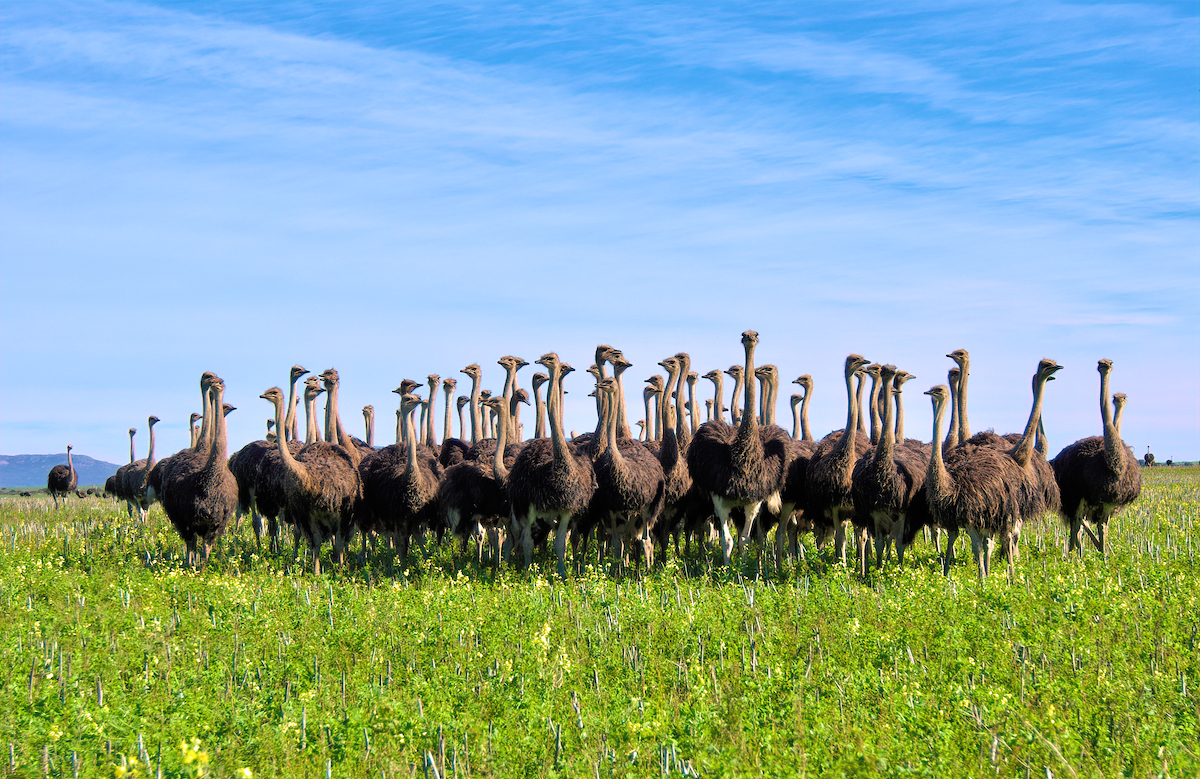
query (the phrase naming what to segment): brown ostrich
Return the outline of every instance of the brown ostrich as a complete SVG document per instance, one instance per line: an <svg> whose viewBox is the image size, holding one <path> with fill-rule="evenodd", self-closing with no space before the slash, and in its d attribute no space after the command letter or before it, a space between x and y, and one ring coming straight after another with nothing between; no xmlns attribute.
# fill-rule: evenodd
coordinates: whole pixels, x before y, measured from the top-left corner
<svg viewBox="0 0 1200 779"><path fill-rule="evenodd" d="M513 545L521 548L525 565L532 563L534 523L542 521L555 531L555 544L559 575L565 577L566 550L573 527L573 518L587 511L595 490L595 477L590 457L582 448L567 440L563 429L561 384L565 368L555 353L547 353L536 362L547 368L549 379L547 398L551 438L531 440L519 454L510 471L508 480L512 514Z"/></svg>
<svg viewBox="0 0 1200 779"><path fill-rule="evenodd" d="M746 330L742 335L745 357L744 367L735 378L743 377L745 407L737 429L718 422L702 424L687 451L687 462L695 486L710 498L716 518L724 565L729 565L735 541L730 529L731 512L735 509L741 509L744 519L737 538L739 548L747 540L764 501L779 490L779 479L770 466L755 411L754 349L758 342L758 333Z"/></svg>
<svg viewBox="0 0 1200 779"><path fill-rule="evenodd" d="M858 354L851 354L846 358L844 370L848 406L846 427L842 430L831 432L820 441L812 455L807 472L807 502L806 511L818 532L818 542L822 544L831 531L834 535L836 556L845 563L845 525L853 511L852 476L854 465L870 448L868 437L859 430L859 404L854 385L855 376L869 362ZM859 390L863 386L860 377Z"/></svg>
<svg viewBox="0 0 1200 779"><path fill-rule="evenodd" d="M1076 549L1081 556L1080 530L1085 530L1100 553L1107 557L1106 528L1110 518L1139 496L1141 484L1141 469L1131 448L1120 439L1120 417L1126 399L1123 393L1112 396L1116 414L1110 414L1108 409L1109 377L1113 367L1112 360L1100 359L1097 368L1100 374L1100 399L1102 435L1081 439L1064 448L1051 462L1061 494L1061 515L1068 529L1067 554ZM1095 526L1095 535L1085 522Z"/></svg>
<svg viewBox="0 0 1200 779"><path fill-rule="evenodd" d="M122 484L121 488L131 509L131 516L133 511L137 512L140 521L145 521L152 499L147 492L148 476L155 463L155 436L154 425L160 421L158 417L152 415L148 417L149 441L148 455L146 459L135 461L122 470Z"/></svg>
<svg viewBox="0 0 1200 779"><path fill-rule="evenodd" d="M353 530L353 511L362 494L361 485L353 456L349 450L338 443L328 441L308 443L295 455L281 438L277 443L286 495L284 512L310 543L314 574L320 575L320 550L327 538L333 541L335 563L342 561L344 549ZM284 397L279 387L272 387L260 396L273 404L278 427L284 423ZM328 390L326 435L337 441L337 407L336 394Z"/></svg>
<svg viewBox="0 0 1200 779"><path fill-rule="evenodd" d="M67 448L67 463L53 466L50 470L47 477L47 489L54 501L55 508L58 509L58 501L60 496L64 497L64 506L66 496L76 489L78 478L74 467L71 453L73 446L69 444Z"/></svg>
<svg viewBox="0 0 1200 779"><path fill-rule="evenodd" d="M223 404L224 382L213 374L207 373L201 377L201 386L205 401L205 429L198 443L198 449L185 450L174 455L169 469L163 478L161 500L163 507L185 544L187 564L191 566L206 564L216 542L224 532L236 508L237 500L237 483L227 465L227 436Z"/></svg>

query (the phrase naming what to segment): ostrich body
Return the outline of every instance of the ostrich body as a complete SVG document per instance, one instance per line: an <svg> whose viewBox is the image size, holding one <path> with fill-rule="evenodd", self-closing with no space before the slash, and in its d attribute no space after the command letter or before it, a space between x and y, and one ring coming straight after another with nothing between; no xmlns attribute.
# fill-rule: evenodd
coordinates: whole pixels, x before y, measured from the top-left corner
<svg viewBox="0 0 1200 779"><path fill-rule="evenodd" d="M222 402L225 382L207 373L201 383L206 397L205 430L200 437L199 450L186 450L175 455L169 471L164 475L162 505L186 545L188 564L206 563L217 540L224 532L236 508L237 500L237 483L227 465L227 449L226 426ZM276 423L283 421L281 414Z"/></svg>
<svg viewBox="0 0 1200 779"><path fill-rule="evenodd" d="M548 407L551 438L533 440L524 447L511 468L508 481L512 513L513 544L521 546L526 566L532 562L534 523L540 519L556 530L555 544L559 575L565 577L566 548L572 529L572 518L587 511L595 490L595 476L589 456L573 443L568 442L563 431L561 386L564 369L555 353L547 353L536 362L547 368L549 376Z"/></svg>
<svg viewBox="0 0 1200 779"><path fill-rule="evenodd" d="M870 454L859 459L854 468L852 478L855 516L869 519L870 524L859 521L873 535L876 552L876 567L882 567L884 554L890 541L896 541L898 561L903 564L905 521L909 507L923 487L928 467L928 461L907 447L897 446L891 399L898 391L891 386L898 372L895 366L884 365L880 373L880 382L884 391L880 441ZM865 533L861 533L859 541L859 558L860 574L867 576L868 554Z"/></svg>
<svg viewBox="0 0 1200 779"><path fill-rule="evenodd" d="M595 475L597 510L603 515L611 535L615 568L625 564L627 549L639 546L642 558L648 567L653 563L652 532L663 504L664 490L663 470L659 461L639 443L619 436L618 417L618 386L615 377L598 382L597 390L604 398L603 430L593 465Z"/></svg>
<svg viewBox="0 0 1200 779"><path fill-rule="evenodd" d="M55 508L58 509L58 501L60 494L64 499L64 506L66 496L75 491L78 479L74 467L71 453L73 446L67 445L67 463L53 466L50 470L47 477L47 489L54 500Z"/></svg>
<svg viewBox="0 0 1200 779"><path fill-rule="evenodd" d="M286 511L290 479L279 451L277 438L275 443L258 462L253 478L254 488L253 492L255 509L266 521L271 552L279 552L280 519L291 525L295 547L298 548L300 538L303 533L300 527L288 517ZM303 394L306 422L306 433L304 442L294 439L287 441L286 445L293 457L298 455L303 446L322 441L317 422L316 400L325 391L320 385L320 380L313 375L306 380Z"/></svg>
<svg viewBox="0 0 1200 779"><path fill-rule="evenodd" d="M158 417L152 415L148 418L149 440L148 455L146 459L134 461L124 468L122 474L122 491L126 497L127 503L131 517L136 510L141 521L145 521L152 500L148 493L147 487L149 474L155 463L155 436L154 425L160 421Z"/></svg>
<svg viewBox="0 0 1200 779"><path fill-rule="evenodd" d="M341 563L345 546L352 531L355 505L362 497L361 484L352 454L338 443L318 441L306 444L295 456L282 439L276 441L282 469L282 480L286 498L283 510L287 518L306 538L311 548L314 575L320 574L320 549L327 539L333 542L335 562ZM272 387L260 396L273 404L278 425L283 421L283 393L278 387ZM327 435L337 439L336 416L336 394L330 393L327 399L327 419L333 421L334 427L326 426Z"/></svg>
<svg viewBox="0 0 1200 779"><path fill-rule="evenodd" d="M818 444L812 456L807 473L807 513L811 512L811 520L819 532L818 540L821 544L831 531L835 538L835 553L840 560L845 561L845 523L853 510L852 477L854 463L870 449L869 438L859 430L859 407L854 387L854 379L860 368L867 364L867 359L853 353L846 358L844 371L848 406L846 427L825 436Z"/></svg>
<svg viewBox="0 0 1200 779"><path fill-rule="evenodd" d="M747 539L763 502L779 489L779 476L769 464L755 413L754 350L759 337L753 330L742 333L742 342L745 349L745 366L739 375L743 377L745 405L738 428L733 428L720 422L707 423L701 426L687 451L687 462L695 486L710 497L716 518L724 565L729 565L734 544L729 525L731 512L738 507L744 512L744 520L738 536L738 546Z"/></svg>
<svg viewBox="0 0 1200 779"><path fill-rule="evenodd" d="M1108 409L1109 377L1113 367L1111 360L1103 359L1097 364L1100 375L1100 404L1103 435L1081 439L1064 448L1051 462L1061 494L1061 515L1068 529L1067 553L1077 549L1081 555L1080 531L1085 528L1099 552L1106 557L1106 526L1113 515L1138 497L1141 485L1141 469L1131 448L1120 439L1120 416L1126 397L1122 394L1112 397L1117 414L1111 416ZM1092 534L1085 522L1095 525L1096 535Z"/></svg>

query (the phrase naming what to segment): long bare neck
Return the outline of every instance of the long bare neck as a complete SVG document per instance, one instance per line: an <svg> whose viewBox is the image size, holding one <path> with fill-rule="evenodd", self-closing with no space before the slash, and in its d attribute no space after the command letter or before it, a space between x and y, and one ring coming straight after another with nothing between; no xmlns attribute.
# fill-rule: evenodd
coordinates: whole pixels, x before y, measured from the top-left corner
<svg viewBox="0 0 1200 779"><path fill-rule="evenodd" d="M622 377L624 370L614 367L614 376L616 383L616 406L615 423L617 427L617 434L624 439L628 440L632 438L631 429L628 422L625 393L623 388Z"/></svg>
<svg viewBox="0 0 1200 779"><path fill-rule="evenodd" d="M420 443L424 445L429 443L428 434L428 427L427 422L428 418L427 411L428 406L425 402L420 405L420 422L419 426L420 430Z"/></svg>
<svg viewBox="0 0 1200 779"><path fill-rule="evenodd" d="M929 492L930 502L934 504L941 503L953 493L954 487L944 463L943 452L942 434L946 415L945 400L932 395L932 399L934 416L931 455L927 469L926 488Z"/></svg>
<svg viewBox="0 0 1200 779"><path fill-rule="evenodd" d="M1113 420L1113 425L1115 429L1117 441L1121 441L1121 425L1123 412L1125 404L1125 400L1123 396L1119 399L1114 397L1113 404L1114 411Z"/></svg>
<svg viewBox="0 0 1200 779"><path fill-rule="evenodd" d="M449 385L444 385L445 399L445 405L443 431L443 442L452 438L452 395L455 387Z"/></svg>
<svg viewBox="0 0 1200 779"><path fill-rule="evenodd" d="M306 423L306 434L305 445L322 441L321 440L320 430L317 419L316 400L318 394L306 392L305 399Z"/></svg>
<svg viewBox="0 0 1200 779"><path fill-rule="evenodd" d="M872 381L869 410L870 418L870 439L873 444L878 444L880 439L883 425L879 412L880 406L880 389L881 381L879 373L872 376Z"/></svg>
<svg viewBox="0 0 1200 779"><path fill-rule="evenodd" d="M545 436L546 426L545 420L546 412L546 403L543 399L541 388L535 388L534 394L535 406L535 429L534 438L541 438ZM547 388L546 392L549 393L549 388L548 383L543 383Z"/></svg>
<svg viewBox="0 0 1200 779"><path fill-rule="evenodd" d="M790 403L793 416L793 424L792 437L796 440L801 440L802 435L799 409L803 401L801 397L793 395Z"/></svg>
<svg viewBox="0 0 1200 779"><path fill-rule="evenodd" d="M744 388L743 385L745 378L741 373L733 375L735 383L731 395L730 411L732 424L740 424L742 415L741 404L741 397Z"/></svg>
<svg viewBox="0 0 1200 779"><path fill-rule="evenodd" d="M875 458L877 462L890 463L893 459L896 437L893 425L893 415L891 410L892 406L888 401L886 394L892 392L890 377L886 379L881 379L880 383L885 394L882 398L883 406L883 416L881 423L880 439L875 449Z"/></svg>
<svg viewBox="0 0 1200 779"><path fill-rule="evenodd" d="M597 397L601 402L600 406L601 410L597 420L597 425L594 435L595 444L592 449L595 456L608 451L612 441L613 433L609 424L611 413L612 400L611 396L597 385L595 392Z"/></svg>
<svg viewBox="0 0 1200 779"><path fill-rule="evenodd" d="M404 417L402 411L398 409L396 413L396 419L395 444L401 444L405 441L404 428Z"/></svg>
<svg viewBox="0 0 1200 779"><path fill-rule="evenodd" d="M801 404L801 418L802 440L811 442L814 441L809 425L809 421L808 412L812 391L811 387L806 387L804 395Z"/></svg>
<svg viewBox="0 0 1200 779"><path fill-rule="evenodd" d="M190 437L190 447L195 447L198 437L199 431L198 427L195 423L195 421L190 419L189 421Z"/></svg>
<svg viewBox="0 0 1200 779"><path fill-rule="evenodd" d="M698 379L690 372L687 377L688 395L689 425L691 436L695 435L699 426L699 408L695 390Z"/></svg>
<svg viewBox="0 0 1200 779"><path fill-rule="evenodd" d="M304 478L307 474L306 468L296 460L286 442L282 436L276 436L276 445L285 467L296 475ZM307 420L306 425L306 444L312 443L317 431L315 416L315 396L310 397L306 395L305 403ZM272 402L274 409L277 430L284 421L282 399L277 397Z"/></svg>
<svg viewBox="0 0 1200 779"><path fill-rule="evenodd" d="M217 384L213 388L214 430L212 445L210 451L209 462L214 465L219 464L224 465L228 459L227 450L227 427L223 407L223 385Z"/></svg>
<svg viewBox="0 0 1200 779"><path fill-rule="evenodd" d="M1109 399L1110 387L1109 378L1110 370L1101 371L1100 390L1100 403L1103 428L1104 458L1107 467L1114 473L1119 473L1123 465L1122 461L1123 447L1118 427L1114 422L1109 409Z"/></svg>
<svg viewBox="0 0 1200 779"><path fill-rule="evenodd" d="M855 395L852 404L854 408L856 423L856 429L865 435L868 434L864 421L865 417L862 413L862 405L865 386L866 382L863 374L859 374L857 378Z"/></svg>
<svg viewBox="0 0 1200 779"><path fill-rule="evenodd" d="M428 408L426 413L427 421L427 434L426 432L427 443L431 446L436 445L436 428L435 421L436 399L438 386L438 382L436 380L429 382Z"/></svg>
<svg viewBox="0 0 1200 779"><path fill-rule="evenodd" d="M129 461L132 465L136 460L136 456L134 442L135 433L131 428L129 437L130 439L130 459Z"/></svg>
<svg viewBox="0 0 1200 779"><path fill-rule="evenodd" d="M897 387L894 394L895 416L895 440L902 442L905 440L905 422L904 411L902 401L902 391Z"/></svg>
<svg viewBox="0 0 1200 779"><path fill-rule="evenodd" d="M949 430L945 440L945 449L952 449L960 443L959 438L958 390L959 384L959 374L951 372L948 376L948 382L950 389L950 397L951 409Z"/></svg>
<svg viewBox="0 0 1200 779"><path fill-rule="evenodd" d="M500 417L498 427L497 446L493 462L493 477L499 485L507 485L508 472L504 462L504 451L509 442L508 430L509 426L508 412L506 408L501 408L496 411Z"/></svg>
<svg viewBox="0 0 1200 779"><path fill-rule="evenodd" d="M482 429L482 421L480 407L480 375L477 373L472 376L472 387L469 400L471 419L471 441L472 445L478 443Z"/></svg>
<svg viewBox="0 0 1200 779"><path fill-rule="evenodd" d="M563 376L558 362L552 362L550 368L550 373L548 397L548 413L553 455L555 459L564 461L569 458L570 454L565 435L562 429L562 398L561 387Z"/></svg>
<svg viewBox="0 0 1200 779"><path fill-rule="evenodd" d="M859 417L855 388L855 375L853 371L848 370L845 377L848 408L846 426L842 436L833 451L839 455L845 452L855 452L855 440L858 433ZM857 396L861 396L862 383L860 374L858 384L858 391Z"/></svg>
<svg viewBox="0 0 1200 779"><path fill-rule="evenodd" d="M458 405L457 409L460 435L460 440L466 440L467 437L466 428L464 417L464 409L467 404Z"/></svg>
<svg viewBox="0 0 1200 779"><path fill-rule="evenodd" d="M73 463L72 456L72 452L69 447L67 450L68 466L69 472L74 473Z"/></svg>
<svg viewBox="0 0 1200 779"><path fill-rule="evenodd" d="M149 422L149 444L146 473L148 474L150 468L152 468L155 462L155 437L154 422Z"/></svg>
<svg viewBox="0 0 1200 779"><path fill-rule="evenodd" d="M971 436L967 410L968 383L969 371L969 357L964 357L960 366L960 374L958 384L958 442L966 442Z"/></svg>
<svg viewBox="0 0 1200 779"><path fill-rule="evenodd" d="M416 409L416 404L404 410L406 435L405 446L407 455L406 462L406 473L411 476L417 473L419 469L418 458L418 432L414 426L413 415Z"/></svg>
<svg viewBox="0 0 1200 779"><path fill-rule="evenodd" d="M283 428L277 426L276 430L286 438L293 441L297 436L296 422L297 413L298 399L296 393L296 384L300 377L289 375L290 380L289 391L287 399L287 408L286 417Z"/></svg>
<svg viewBox="0 0 1200 779"><path fill-rule="evenodd" d="M744 405L737 435L737 440L744 443L751 438L757 442L759 425L756 416L756 385L754 367L754 343L747 343L745 347L745 362L743 374L743 391Z"/></svg>
<svg viewBox="0 0 1200 779"><path fill-rule="evenodd" d="M374 419L373 410L364 410L364 416L366 440L369 447L374 448Z"/></svg>
<svg viewBox="0 0 1200 779"><path fill-rule="evenodd" d="M618 468L624 462L618 444L618 421L615 407L620 404L616 397L610 392L604 392L606 399L605 417L607 430L606 441L606 448L610 455L612 461Z"/></svg>
<svg viewBox="0 0 1200 779"><path fill-rule="evenodd" d="M210 406L209 388L202 385L202 413L200 429L193 450L198 452L204 451L207 445L211 434L213 423L213 415ZM220 408L216 411L220 414Z"/></svg>
<svg viewBox="0 0 1200 779"><path fill-rule="evenodd" d="M640 438L645 441L653 436L653 425L651 413L652 400L654 395L653 391L645 391L643 394L645 415Z"/></svg>
<svg viewBox="0 0 1200 779"><path fill-rule="evenodd" d="M723 401L723 381L721 372L716 372L712 379L714 383L713 419L720 421L724 421L725 409Z"/></svg>
<svg viewBox="0 0 1200 779"><path fill-rule="evenodd" d="M763 400L763 416L767 424L772 425L776 424L777 387L774 378L770 375L766 375L764 379L763 387L764 391Z"/></svg>
<svg viewBox="0 0 1200 779"><path fill-rule="evenodd" d="M340 443L337 426L337 422L335 410L336 385L329 383L326 388L327 401L326 399L324 435L326 441L330 443L336 444Z"/></svg>
<svg viewBox="0 0 1200 779"><path fill-rule="evenodd" d="M1028 420L1021 438L1009 451L1010 456L1023 468L1028 464L1033 452L1038 424L1041 414L1044 390L1048 378L1039 371L1033 379L1033 403Z"/></svg>

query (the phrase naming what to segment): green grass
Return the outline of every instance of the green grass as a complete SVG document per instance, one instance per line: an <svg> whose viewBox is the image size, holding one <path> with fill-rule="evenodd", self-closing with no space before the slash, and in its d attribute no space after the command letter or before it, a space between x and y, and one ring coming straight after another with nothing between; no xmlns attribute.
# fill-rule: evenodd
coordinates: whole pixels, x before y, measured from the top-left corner
<svg viewBox="0 0 1200 779"><path fill-rule="evenodd" d="M56 515L45 497L0 499L0 712L0 775L32 776L193 775L325 776L425 776L427 760L443 776L877 775L1184 776L1199 772L1196 525L1200 510L1200 471L1178 468L1148 470L1142 499L1115 520L1108 565L1090 548L1082 559L1062 559L1062 531L1050 518L1026 528L1015 579L1001 572L980 588L965 544L949 581L940 575L931 547L919 541L908 569L886 568L866 582L815 555L779 576L756 576L752 560L733 572L714 568L706 558L672 559L648 576L615 581L595 568L561 583L547 563L528 573L458 568L448 548L396 572L380 559L314 577L288 559L257 554L248 530L224 539L206 572L182 571L180 542L157 507L146 526L131 525L110 501L72 501Z"/></svg>

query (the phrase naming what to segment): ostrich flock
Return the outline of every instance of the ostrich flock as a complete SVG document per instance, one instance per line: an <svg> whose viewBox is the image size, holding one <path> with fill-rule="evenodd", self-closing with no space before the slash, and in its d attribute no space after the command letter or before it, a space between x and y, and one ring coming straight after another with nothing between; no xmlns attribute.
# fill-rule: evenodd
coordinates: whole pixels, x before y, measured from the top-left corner
<svg viewBox="0 0 1200 779"><path fill-rule="evenodd" d="M423 383L406 379L400 384L395 444L375 448L373 407L365 406L366 440L347 435L338 410L338 371L331 369L303 382L305 436L299 436L297 384L309 371L294 365L286 392L275 386L260 395L274 407L266 437L228 455L223 380L208 371L200 379L203 413L191 415L192 446L156 461L152 415L148 458L135 461L130 429L131 462L110 478L105 489L144 519L152 503L159 502L184 541L188 566L203 564L231 521L249 515L259 544L265 532L272 551L279 551L281 530L290 525L297 552L303 537L318 575L322 546L331 541L333 562L341 565L355 533L361 534L364 560L370 544L406 559L414 541L424 555L426 535L461 544L461 553L529 566L536 548L553 540L559 576L566 576L569 546L577 562L586 559L592 539L616 572L692 543L716 546L725 565L754 545L760 558L773 530L775 562L806 553L800 536L810 532L820 550L832 542L833 560L846 564L848 542L860 574L884 564L894 546L898 565L916 536L928 528L948 575L960 530L969 534L979 577L988 576L994 551L1005 557L1011 574L1024 519L1058 511L1068 531L1065 551L1082 553L1081 532L1104 554L1107 521L1140 493L1140 466L1119 435L1125 394L1110 395L1111 360L1099 360L1102 434L1074 442L1049 461L1041 414L1043 392L1061 366L1043 358L1033 374L1031 412L1021 433L971 432L967 411L969 354L961 349L952 352L947 384L930 388L934 417L931 442L905 437L902 387L913 375L853 354L845 359L846 425L815 441L807 423L814 382L806 374L794 380L804 391L789 398L794 421L790 433L775 423L780 377L776 365L755 365L756 332L743 332L744 363L698 376L685 352L661 360L665 373L645 381L645 419L630 427L621 377L631 365L618 348L597 346L592 373L598 422L593 432L567 436L563 423L563 380L574 369L549 352L538 359L531 392L518 387L519 357L501 357L506 382L500 396L481 389L481 368L475 363L461 370L471 379L470 395L454 399L456 379L429 375L426 400L414 393ZM48 487L54 496L74 489L76 479L69 462L50 471ZM525 439L519 413L533 395L534 436ZM713 383L702 422L696 393L700 377ZM439 386L445 397L443 437L436 439L435 410ZM724 406L723 375L735 382L729 409ZM457 409L460 437L451 437L453 410ZM323 420L319 417L318 396L326 394Z"/></svg>

